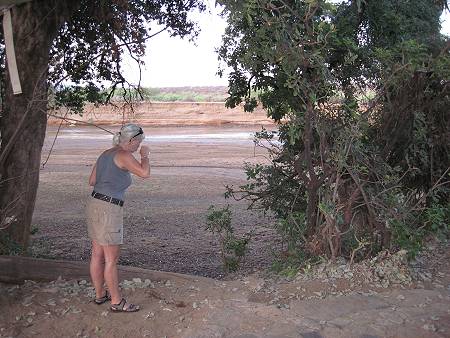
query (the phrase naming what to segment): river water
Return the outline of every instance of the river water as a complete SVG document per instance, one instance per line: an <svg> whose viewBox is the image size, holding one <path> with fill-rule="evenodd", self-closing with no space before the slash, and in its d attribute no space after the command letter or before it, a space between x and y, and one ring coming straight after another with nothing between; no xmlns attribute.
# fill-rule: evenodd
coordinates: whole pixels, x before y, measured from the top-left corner
<svg viewBox="0 0 450 338"><path fill-rule="evenodd" d="M171 142L184 143L221 144L225 143L234 144L238 143L252 145L255 132L260 131L263 127L255 124L250 126L194 126L172 127L144 127L146 137L144 142L153 143L163 143ZM58 139L62 142L70 142L74 140L81 140L97 142L108 141L112 140L112 134L98 128L89 126L83 127L69 127L65 126L58 132ZM58 131L58 127L50 126L47 131L47 141L53 139ZM108 127L106 129L113 133L119 130L119 127ZM270 130L274 130L273 126Z"/></svg>

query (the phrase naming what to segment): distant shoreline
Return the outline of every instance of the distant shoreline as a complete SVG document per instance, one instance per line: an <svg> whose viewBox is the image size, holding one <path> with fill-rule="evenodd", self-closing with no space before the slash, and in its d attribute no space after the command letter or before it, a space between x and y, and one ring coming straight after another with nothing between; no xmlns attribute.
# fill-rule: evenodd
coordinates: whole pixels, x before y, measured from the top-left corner
<svg viewBox="0 0 450 338"><path fill-rule="evenodd" d="M106 125L120 125L123 123L135 122L145 126L194 126L201 125L208 126L231 125L252 125L256 124L265 125L273 125L275 124L267 115L266 111L259 106L254 112L245 112L242 106L231 109L225 107L225 102L183 102L179 101L171 102L162 102L154 101L152 102L138 102L134 103L132 108L123 104L119 104L102 106L95 106L91 104L86 105L82 116L76 115L67 115L67 120L62 123L65 125L83 125L87 124ZM48 125L60 125L62 118L66 115L67 110L62 109L51 113L59 117L49 116Z"/></svg>
<svg viewBox="0 0 450 338"><path fill-rule="evenodd" d="M135 90L130 91L132 96L144 101L159 102L220 102L224 103L229 96L228 91L228 87L224 86L206 86L192 87L186 86L184 87L141 87L139 93ZM124 92L122 89L117 89L113 96L113 100L122 101Z"/></svg>

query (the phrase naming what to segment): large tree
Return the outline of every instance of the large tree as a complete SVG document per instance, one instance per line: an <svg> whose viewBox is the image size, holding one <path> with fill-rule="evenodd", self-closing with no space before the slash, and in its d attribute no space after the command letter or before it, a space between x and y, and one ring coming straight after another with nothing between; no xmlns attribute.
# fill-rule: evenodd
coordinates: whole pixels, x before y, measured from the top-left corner
<svg viewBox="0 0 450 338"><path fill-rule="evenodd" d="M194 9L204 10L201 0L35 0L30 2L9 1L19 3L11 8L13 37L18 70L23 93L14 96L6 65L2 64L2 82L4 86L0 119L1 142L0 155L0 229L0 236L8 233L12 241L24 248L28 245L31 222L39 179L41 152L46 130L49 91L56 94L56 100L63 100L79 108L79 100L104 101L105 97L100 95L103 82L114 88L126 85L126 80L121 71L121 62L125 54L136 60L138 67L142 64L139 58L145 53L145 41L156 33L149 22L154 22L172 35L196 37L197 32L196 25L188 17L188 12ZM69 90L62 87L62 83L70 83L76 86ZM2 60L5 61L4 46L2 41Z"/></svg>
<svg viewBox="0 0 450 338"><path fill-rule="evenodd" d="M251 206L273 211L279 219L276 227L287 238L289 246L313 255L335 257L342 254L352 258L358 253L365 256L400 243L413 246L424 227L446 228L443 214L450 195L449 165L450 157L450 134L449 91L450 67L449 40L440 35L440 16L447 2L431 0L358 0L340 1L314 0L221 0L229 23L218 55L231 69L227 105L232 107L244 101L247 110L252 110L259 101L268 110L269 116L280 124L277 142L273 142L274 136L264 131L258 135L263 147L269 143L270 164L247 167L249 183L238 188L230 187L226 194L251 201Z"/></svg>

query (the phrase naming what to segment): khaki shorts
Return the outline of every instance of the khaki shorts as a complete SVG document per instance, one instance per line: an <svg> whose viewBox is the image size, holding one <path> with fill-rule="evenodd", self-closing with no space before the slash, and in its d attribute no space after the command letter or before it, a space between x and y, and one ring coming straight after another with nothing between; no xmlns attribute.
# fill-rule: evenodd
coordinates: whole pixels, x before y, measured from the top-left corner
<svg viewBox="0 0 450 338"><path fill-rule="evenodd" d="M123 207L91 197L89 197L86 210L88 234L91 239L101 245L116 245L123 244Z"/></svg>

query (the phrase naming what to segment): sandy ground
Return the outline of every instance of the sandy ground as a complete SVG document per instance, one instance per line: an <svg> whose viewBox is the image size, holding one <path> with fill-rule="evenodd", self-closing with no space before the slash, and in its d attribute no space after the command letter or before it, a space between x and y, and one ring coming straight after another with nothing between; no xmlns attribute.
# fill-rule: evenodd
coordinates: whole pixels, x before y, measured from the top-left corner
<svg viewBox="0 0 450 338"><path fill-rule="evenodd" d="M71 280L59 279L49 283L37 283L29 281L22 285L10 285L0 284L0 337L86 337L217 338L439 338L450 337L450 250L448 244L430 245L425 256L415 262L419 278L411 281L406 266L388 263L395 255L378 261L371 267L384 274L371 274L372 269L365 269L357 264L352 267L344 265L330 266L318 273L307 274L303 272L291 280L264 278L253 275L226 281L193 276L158 272L153 272L151 279L141 279L139 271L132 280L122 281L121 286L124 296L140 305L141 311L131 314L110 313L108 303L99 306L92 303L93 293L92 286L85 279Z"/></svg>
<svg viewBox="0 0 450 338"><path fill-rule="evenodd" d="M251 132L261 130L260 125L247 126L207 127L149 127L144 129L149 137L146 141L151 149L151 178L147 180L134 177L134 182L126 194L125 215L125 242L119 263L158 270L192 274L219 278L223 275L219 244L214 236L204 229L208 206L212 204L222 207L229 203L233 205L233 223L238 233L243 234L252 231L253 235L249 254L241 273L248 273L256 269L268 267L272 258L272 249L276 249L277 241L270 227L270 220L257 213L246 211L246 204L224 199L225 185L238 185L245 182L243 167L244 162L265 162L264 151L253 146ZM40 176L40 183L33 222L37 232L32 238L32 251L34 256L59 259L88 260L90 245L87 235L84 211L86 198L93 189L86 184L97 155L110 146L111 137L105 132L89 127L64 127L60 132L49 159ZM57 129L50 126L43 151L43 163L47 157Z"/></svg>
<svg viewBox="0 0 450 338"><path fill-rule="evenodd" d="M120 263L153 269L155 278L146 280L137 272L134 279L120 283L124 296L142 307L136 314L118 314L109 312L109 303L98 306L92 302L93 291L88 279L58 280L48 283L27 282L22 285L0 285L0 337L140 337L163 338L377 338L438 338L450 337L450 244L431 244L425 253L409 266L390 263L391 255L371 261L367 267L342 263L302 272L290 280L256 273L270 266L272 254L279 246L279 240L269 226L271 220L245 210L245 204L223 200L224 184L240 184L245 182L242 161L258 162L266 160L262 151L254 148L247 135L254 127L228 127L146 128L151 149L152 177L148 180L136 179L127 196L125 210L125 243ZM41 173L41 180L33 223L38 231L33 236L32 249L34 256L86 261L89 255L89 243L85 227L84 206L90 189L86 182L95 159L111 142L108 136L91 128L66 128L57 140L51 156ZM206 210L210 204L223 205L233 203L234 223L238 233L254 232L250 253L240 275L224 276L221 266L219 246L214 237L204 230ZM50 128L43 153L43 162L49 151L56 128ZM163 271L183 272L189 275L179 275Z"/></svg>

